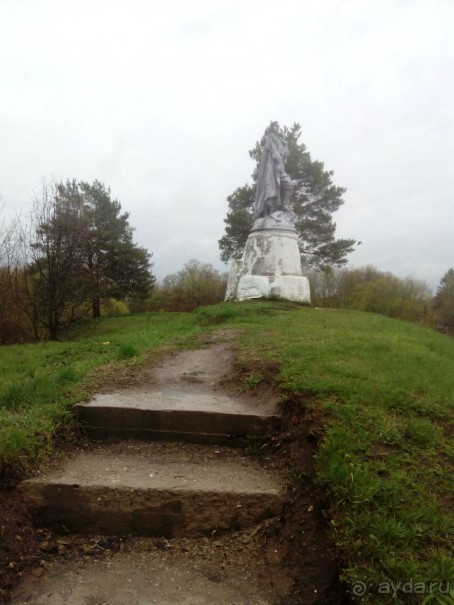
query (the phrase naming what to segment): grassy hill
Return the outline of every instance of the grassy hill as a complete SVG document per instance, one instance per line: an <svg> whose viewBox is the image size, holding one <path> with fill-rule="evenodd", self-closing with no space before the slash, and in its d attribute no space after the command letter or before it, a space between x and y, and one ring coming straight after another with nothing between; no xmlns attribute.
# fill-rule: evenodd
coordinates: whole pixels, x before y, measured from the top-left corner
<svg viewBox="0 0 454 605"><path fill-rule="evenodd" d="M286 440L298 439L299 431L310 419L317 435L316 480L326 496L325 513L344 568L343 577L362 603L453 603L446 594L448 580L454 589L454 570L450 553L449 535L452 528L450 471L452 460L452 405L454 397L454 341L417 326L375 315L351 311L322 310L274 302L215 305L187 314L160 313L99 320L85 324L74 338L68 342L0 347L0 468L21 473L38 458L52 452L54 435L71 424L70 406L95 390L98 378L118 364L132 367L174 348L195 346L198 336L214 328L236 328L239 363L245 368L245 387L269 380L278 385L293 420L288 423ZM304 473L292 472L292 479L305 488Z"/></svg>

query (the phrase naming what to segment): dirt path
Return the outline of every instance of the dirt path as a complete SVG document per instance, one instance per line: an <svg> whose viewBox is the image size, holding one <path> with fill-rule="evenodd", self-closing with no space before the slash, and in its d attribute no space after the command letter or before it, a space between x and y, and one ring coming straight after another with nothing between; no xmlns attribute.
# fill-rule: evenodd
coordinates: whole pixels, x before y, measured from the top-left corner
<svg viewBox="0 0 454 605"><path fill-rule="evenodd" d="M113 442L84 443L81 452L72 452L65 461L55 462L22 488L33 514L58 530L58 534L47 534L36 564L26 572L12 594L12 605L126 605L170 604L201 605L239 605L338 604L345 602L337 580L337 568L328 552L321 514L315 510L312 494L293 493L290 502L286 486L286 457L263 450L262 455L251 460L243 448L233 448L217 443L147 442L120 439ZM236 416L244 421L251 415L276 415L276 392L265 384L247 391L231 378L237 375L232 348L225 335L219 333L206 348L181 352L133 376L116 376L91 403L111 416L118 403L132 415L132 422L148 422L144 413L154 409L190 412L191 433L178 429L178 434L197 435L195 417L200 416L215 423ZM281 502L276 513L272 505L258 505L257 492L275 493L280 490ZM173 413L166 417L166 436L182 418ZM64 536L61 531L71 529L71 518L85 520ZM302 465L311 466L311 450L302 456Z"/></svg>

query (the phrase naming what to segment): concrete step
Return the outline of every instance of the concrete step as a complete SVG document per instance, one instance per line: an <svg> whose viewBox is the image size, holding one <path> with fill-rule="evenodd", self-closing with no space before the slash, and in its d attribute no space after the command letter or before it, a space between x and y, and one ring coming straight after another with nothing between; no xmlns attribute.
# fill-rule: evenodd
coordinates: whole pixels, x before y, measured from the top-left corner
<svg viewBox="0 0 454 605"><path fill-rule="evenodd" d="M136 438L144 440L186 441L193 443L237 445L247 440L263 440L269 435L280 430L282 418L270 410L269 405L260 406L259 402L253 406L247 402L214 392L198 392L193 389L183 390L179 387L156 390L131 390L123 392L97 395L91 402L76 405L73 410L89 436L95 439L104 439L109 437Z"/></svg>
<svg viewBox="0 0 454 605"><path fill-rule="evenodd" d="M15 589L12 596L13 605L208 605L275 605L283 602L283 595L287 593L294 583L280 563L282 553L270 548L263 552L258 534L249 539L250 529L240 532L233 532L228 536L191 539L187 538L167 540L152 538L128 538L120 542L118 550L106 550L95 556L75 555L61 559L47 559L41 574L36 573L40 568L23 572L20 584Z"/></svg>
<svg viewBox="0 0 454 605"><path fill-rule="evenodd" d="M35 519L44 526L58 531L91 534L102 534L180 537L208 536L216 532L243 528L280 513L282 498L280 482L256 461L240 456L237 450L181 444L128 442L119 444L106 444L80 453L35 478L22 482L19 488Z"/></svg>

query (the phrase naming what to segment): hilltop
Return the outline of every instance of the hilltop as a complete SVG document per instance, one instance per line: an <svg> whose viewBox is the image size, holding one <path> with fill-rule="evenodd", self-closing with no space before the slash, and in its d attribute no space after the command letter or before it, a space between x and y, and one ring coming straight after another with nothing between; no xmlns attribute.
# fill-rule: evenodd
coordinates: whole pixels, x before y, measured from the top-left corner
<svg viewBox="0 0 454 605"><path fill-rule="evenodd" d="M453 569L449 554L449 463L453 451L449 420L452 410L454 341L427 329L377 315L343 310L324 310L277 302L213 305L188 314L164 313L136 315L87 322L66 342L0 347L0 462L4 479L11 483L33 470L35 464L61 447L62 438L77 441L78 429L70 413L71 405L88 397L108 381L127 383L146 365L155 363L162 355L186 348L199 347L208 333L219 329L232 331L236 362L232 383L253 396L270 389L279 394L286 425L282 434L271 436L267 445L259 450L250 447L249 455L284 456L289 482L287 517L299 517L302 506L319 516L336 551L341 577L353 595L365 590L361 603L383 603L383 590L395 591L399 603L417 603L419 596L403 590L404 583L434 584L428 597L442 601L447 582L453 580ZM292 532L282 534L297 550L302 539L291 522Z"/></svg>

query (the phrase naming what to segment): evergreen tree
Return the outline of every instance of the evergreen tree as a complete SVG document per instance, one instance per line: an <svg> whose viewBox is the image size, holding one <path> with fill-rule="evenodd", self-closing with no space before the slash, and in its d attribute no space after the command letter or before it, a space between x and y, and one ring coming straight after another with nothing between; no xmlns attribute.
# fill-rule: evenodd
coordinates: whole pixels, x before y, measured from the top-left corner
<svg viewBox="0 0 454 605"><path fill-rule="evenodd" d="M291 206L297 217L296 228L298 233L300 250L309 264L318 267L340 266L346 263L346 255L352 251L355 243L354 239L335 239L336 226L331 216L344 202L342 198L345 188L335 186L332 181L333 172L324 170L324 163L312 160L304 144L299 141L301 134L301 126L296 123L290 128L284 127L283 131L289 150L289 156L286 166L286 171L295 183ZM257 170L262 150L258 141L255 148L249 152L251 157L258 162L253 174L254 183L237 188L227 199L230 208L224 221L226 223L225 234L219 241L221 259L225 262L241 254L253 223L253 211L256 188Z"/></svg>
<svg viewBox="0 0 454 605"><path fill-rule="evenodd" d="M110 190L97 180L92 184L81 182L77 185L83 201L88 223L88 231L85 246L85 260L91 275L93 308L93 317L100 317L100 299L106 297L123 298L134 293L146 293L154 285L154 278L151 273L151 256L146 249L138 246L133 241L133 229L128 223L129 213L121 213L121 203L112 199Z"/></svg>

